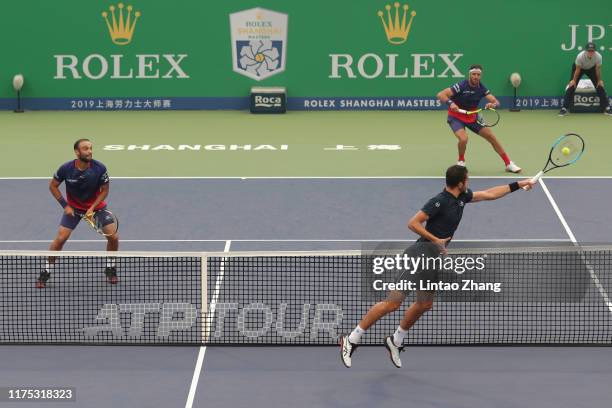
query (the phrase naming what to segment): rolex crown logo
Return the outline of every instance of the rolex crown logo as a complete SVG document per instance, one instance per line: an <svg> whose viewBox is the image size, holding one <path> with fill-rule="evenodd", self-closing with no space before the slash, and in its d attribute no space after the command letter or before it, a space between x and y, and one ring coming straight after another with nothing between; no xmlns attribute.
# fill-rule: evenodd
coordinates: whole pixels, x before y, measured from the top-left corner
<svg viewBox="0 0 612 408"><path fill-rule="evenodd" d="M137 21L141 14L138 10L132 14L133 8L130 4L126 8L123 3L119 3L116 7L111 5L109 8L110 12L110 22L109 19L109 13L105 11L101 13L106 23L113 43L120 45L126 45L131 43ZM117 17L116 10L118 7L118 15ZM124 9L128 11L124 14Z"/></svg>
<svg viewBox="0 0 612 408"><path fill-rule="evenodd" d="M386 5L385 7L387 16L387 20L385 20L385 13L382 11L378 11L378 15L381 19L388 41L392 44L398 45L406 42L410 31L412 22L416 14L414 10L410 13L410 18L407 23L407 17L409 6L406 4L402 6L403 14L400 22L400 3L395 1L394 6L395 10L394 17L392 17L391 9L391 5Z"/></svg>

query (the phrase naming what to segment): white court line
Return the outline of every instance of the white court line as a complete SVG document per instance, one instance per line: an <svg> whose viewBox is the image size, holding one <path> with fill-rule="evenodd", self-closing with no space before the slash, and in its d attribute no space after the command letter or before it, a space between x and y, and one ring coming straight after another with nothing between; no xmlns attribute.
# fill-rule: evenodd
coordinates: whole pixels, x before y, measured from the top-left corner
<svg viewBox="0 0 612 408"><path fill-rule="evenodd" d="M201 346L199 351L189 392L185 407L186 408L192 408L199 381L200 374L202 369L207 346ZM223 263L221 263L219 275L217 277L210 307L208 311L206 326L206 341L210 333L212 318L216 310L216 306L219 296L220 288L224 278L224 270ZM229 252L231 245L231 241L227 240L225 243L224 252Z"/></svg>
<svg viewBox="0 0 612 408"><path fill-rule="evenodd" d="M542 188L550 202L560 221L571 241L575 246L579 247L579 244L576 238L564 217L559 208L557 204L542 178L541 177L539 181ZM598 277L595 273L592 267L587 263L587 268L594 283L601 295L611 314L612 312L612 303L604 287L602 286Z"/></svg>
<svg viewBox="0 0 612 408"><path fill-rule="evenodd" d="M156 180L175 179L179 180L183 179L188 180L192 179L199 180L222 180L271 179L348 179L440 179L444 179L446 176L113 176L112 179L139 180ZM612 179L612 176L547 176L548 179ZM526 175L508 175L498 176L470 176L470 179L525 179ZM49 180L52 176L33 176L31 177L0 177L0 180Z"/></svg>
<svg viewBox="0 0 612 408"><path fill-rule="evenodd" d="M225 239L170 239L166 240L136 239L120 239L122 243L128 242L139 243L179 243L184 242L188 243L193 242L195 243L202 242L206 243L211 242L265 242L295 242L299 243L304 242L344 242L348 243L357 242L414 242L416 239L408 239L388 238L386 239L233 239L229 240ZM503 238L497 239L493 238L491 239L454 239L453 242L568 242L567 238L523 238L519 239ZM0 240L0 244L17 243L49 243L53 240ZM104 238L93 240L77 240L71 239L69 243L92 243L107 242Z"/></svg>

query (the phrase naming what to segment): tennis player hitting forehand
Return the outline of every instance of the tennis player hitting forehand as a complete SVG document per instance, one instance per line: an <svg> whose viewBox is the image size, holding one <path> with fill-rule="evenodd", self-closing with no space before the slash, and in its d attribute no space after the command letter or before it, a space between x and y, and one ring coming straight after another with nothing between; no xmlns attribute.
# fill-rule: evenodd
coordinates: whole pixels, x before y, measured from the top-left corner
<svg viewBox="0 0 612 408"><path fill-rule="evenodd" d="M100 162L93 159L93 145L88 139L79 139L74 144L74 151L77 159L64 163L55 173L49 184L50 192L64 210L57 235L49 247L50 251L60 251L83 216L91 218L95 216L95 212L106 208L105 200L109 193L109 178L106 167ZM45 288L55 262L55 257L49 257L44 268L40 273L36 284L36 288ZM118 281L114 258L109 258L105 271L108 282L115 285ZM107 237L107 251L117 251L119 247L119 241L118 232ZM67 201L63 197L59 187L63 181L66 185ZM102 219L100 223L112 222Z"/></svg>
<svg viewBox="0 0 612 408"><path fill-rule="evenodd" d="M468 172L465 166L455 165L448 168L446 172L446 186L443 191L428 201L409 221L408 228L420 236L416 243L411 246L406 252L415 256L420 256L422 250L428 256L438 256L446 251L446 247L452 238L461 220L465 204L486 200L495 200L522 188L529 190L535 183L529 179L498 186L482 191L472 192L468 187ZM348 336L342 336L340 340L341 358L346 367L351 367L353 354L363 334L375 323L384 316L395 311L400 307L408 292L391 291L385 300L372 306L353 331ZM401 367L400 353L403 349L403 341L410 328L424 313L432 308L434 292L417 291L416 301L408 307L397 329L393 335L385 338L384 344L388 351L392 362L397 368ZM421 275L422 280L430 278L428 274L433 273L432 277L436 276L437 271L430 270Z"/></svg>

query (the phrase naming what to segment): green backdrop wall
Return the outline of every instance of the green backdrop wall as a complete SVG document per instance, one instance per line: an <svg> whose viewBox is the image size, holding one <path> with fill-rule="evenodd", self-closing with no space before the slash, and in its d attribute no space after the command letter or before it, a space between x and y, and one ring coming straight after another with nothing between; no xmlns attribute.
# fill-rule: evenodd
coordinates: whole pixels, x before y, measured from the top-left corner
<svg viewBox="0 0 612 408"><path fill-rule="evenodd" d="M147 108L245 108L251 86L286 86L292 108L323 107L307 100L333 100L357 98L384 100L433 101L409 104L408 108L436 108L434 94L464 77L470 64L479 63L485 66L483 81L498 97L509 97L513 92L508 77L513 72L519 72L523 80L518 94L528 97L527 105L559 96L569 76L571 64L581 47L589 40L595 41L603 57L603 79L612 82L612 68L607 59L612 53L612 3L608 0L584 0L579 4L569 0L494 0L478 3L449 0L411 0L398 2L399 27L395 27L395 2L374 0L315 0L303 1L269 0L252 1L162 0L136 0L123 2L123 20L119 15L119 2L102 0L27 0L3 2L2 61L0 65L0 107L11 110L14 103L13 76L21 72L26 79L23 91L26 107L45 109L80 109L95 109L122 108L106 101L132 101L131 109L140 100L140 109L148 101ZM260 40L258 33L272 34L271 44L278 52L272 54L266 78L258 80L233 67L233 58L249 40ZM245 13L254 37L243 36L234 49L230 25L230 14L258 7L286 15L286 26L265 11ZM131 6L130 25L134 25L128 44L113 43L111 6L115 8L115 21L127 23L127 7ZM400 37L390 40L384 26L391 32L395 28ZM404 25L404 6L408 6Z"/></svg>

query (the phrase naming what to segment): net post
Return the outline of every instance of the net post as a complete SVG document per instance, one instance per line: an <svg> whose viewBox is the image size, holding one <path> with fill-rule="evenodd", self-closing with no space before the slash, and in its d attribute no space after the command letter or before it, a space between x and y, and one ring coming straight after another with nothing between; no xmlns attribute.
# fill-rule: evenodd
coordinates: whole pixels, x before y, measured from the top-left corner
<svg viewBox="0 0 612 408"><path fill-rule="evenodd" d="M200 275L201 283L201 311L200 315L201 323L201 342L204 343L208 341L208 335L209 331L208 324L208 301L207 303L208 295L208 257L205 253L201 257L201 277Z"/></svg>

